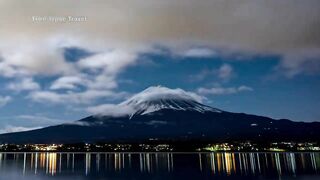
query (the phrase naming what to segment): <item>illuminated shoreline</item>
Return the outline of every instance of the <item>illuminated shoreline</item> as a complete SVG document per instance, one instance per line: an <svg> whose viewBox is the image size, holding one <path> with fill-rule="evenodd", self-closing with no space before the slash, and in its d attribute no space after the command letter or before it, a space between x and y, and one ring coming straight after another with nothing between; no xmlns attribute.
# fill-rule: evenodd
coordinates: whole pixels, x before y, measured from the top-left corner
<svg viewBox="0 0 320 180"><path fill-rule="evenodd" d="M66 144L0 144L0 152L98 152L126 152L130 153L135 152L175 152L179 153L196 152L194 153L203 152L320 152L320 147L318 143L313 143L307 142L303 143L287 142L261 144L255 143L245 142L243 143L225 143L195 144L191 145L188 143L169 143L167 144L163 143L159 144L155 143L131 144L128 143L124 144L120 143L116 144L96 143L92 144L88 143Z"/></svg>

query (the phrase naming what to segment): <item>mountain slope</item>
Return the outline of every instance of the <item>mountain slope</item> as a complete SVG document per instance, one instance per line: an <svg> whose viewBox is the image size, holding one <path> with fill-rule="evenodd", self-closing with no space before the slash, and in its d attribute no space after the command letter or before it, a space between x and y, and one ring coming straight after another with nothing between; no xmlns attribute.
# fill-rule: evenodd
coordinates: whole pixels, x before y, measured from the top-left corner
<svg viewBox="0 0 320 180"><path fill-rule="evenodd" d="M118 115L101 112L99 114L85 118L70 124L64 124L31 131L5 134L0 135L0 142L17 143L63 143L86 142L143 142L153 139L164 141L187 141L191 140L204 141L226 141L243 140L266 141L316 141L320 140L320 123L311 123L295 122L287 120L276 120L266 117L251 115L240 113L233 113L224 111L204 105L200 102L197 96L179 89L174 90L162 87L151 87L114 107L113 112L124 110L126 111L116 114ZM108 108L106 112L111 111Z"/></svg>

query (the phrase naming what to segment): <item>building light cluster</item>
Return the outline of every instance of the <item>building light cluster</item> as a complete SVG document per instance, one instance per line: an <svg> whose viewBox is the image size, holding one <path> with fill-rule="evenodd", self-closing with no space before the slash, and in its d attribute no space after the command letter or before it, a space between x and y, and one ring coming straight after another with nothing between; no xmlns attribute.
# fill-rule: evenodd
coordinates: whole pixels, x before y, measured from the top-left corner
<svg viewBox="0 0 320 180"><path fill-rule="evenodd" d="M253 144L249 142L246 142L242 143L222 143L210 144L201 150L210 151L259 151L260 149L257 144Z"/></svg>
<svg viewBox="0 0 320 180"><path fill-rule="evenodd" d="M164 151L173 151L173 148L168 144L151 144L153 145L147 144L140 144L139 147L140 147L142 151L157 151L155 152Z"/></svg>
<svg viewBox="0 0 320 180"><path fill-rule="evenodd" d="M270 149L275 149L275 151L320 151L320 144L313 142L305 142L301 143L293 142L279 142L277 143L272 143Z"/></svg>
<svg viewBox="0 0 320 180"><path fill-rule="evenodd" d="M245 142L243 143L222 143L210 144L205 147L201 149L198 150L203 151L251 151L249 152L256 151L273 151L277 152L292 151L320 151L320 145L316 143L304 142L306 143L286 142L277 142L264 144L258 143Z"/></svg>
<svg viewBox="0 0 320 180"><path fill-rule="evenodd" d="M150 143L136 144L101 143L93 144L89 143L69 144L4 144L0 144L0 152L14 152L18 151L22 152L39 151L44 151L51 152L49 151L72 152L160 152L183 151L217 151L228 152L226 151L235 152L245 152L272 151L277 152L292 151L290 152L299 151L320 151L320 144L312 142L282 142L264 143L242 142L236 142L204 144L179 144L172 143L168 144L164 143L158 143L160 144L154 142Z"/></svg>
<svg viewBox="0 0 320 180"><path fill-rule="evenodd" d="M32 148L32 150L39 151L57 151L59 147L61 147L64 145L60 144L33 144L35 145L30 145Z"/></svg>
<svg viewBox="0 0 320 180"><path fill-rule="evenodd" d="M19 144L15 145L16 144L0 144L0 151L57 151L64 145L62 144L21 144L23 145Z"/></svg>
<svg viewBox="0 0 320 180"><path fill-rule="evenodd" d="M223 143L221 144L216 144L208 145L208 146L204 148L204 150L213 151L231 151L233 149L233 145L227 143Z"/></svg>

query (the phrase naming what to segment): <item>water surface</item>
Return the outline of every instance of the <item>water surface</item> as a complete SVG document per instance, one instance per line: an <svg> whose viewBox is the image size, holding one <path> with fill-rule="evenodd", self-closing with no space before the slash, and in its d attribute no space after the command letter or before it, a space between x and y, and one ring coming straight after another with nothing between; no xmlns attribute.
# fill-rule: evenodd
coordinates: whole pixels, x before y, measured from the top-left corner
<svg viewBox="0 0 320 180"><path fill-rule="evenodd" d="M13 179L37 180L40 179L84 179L108 179L112 180L131 179L216 179L306 179L320 179L320 153L54 153L41 152L37 153L0 153L0 180Z"/></svg>

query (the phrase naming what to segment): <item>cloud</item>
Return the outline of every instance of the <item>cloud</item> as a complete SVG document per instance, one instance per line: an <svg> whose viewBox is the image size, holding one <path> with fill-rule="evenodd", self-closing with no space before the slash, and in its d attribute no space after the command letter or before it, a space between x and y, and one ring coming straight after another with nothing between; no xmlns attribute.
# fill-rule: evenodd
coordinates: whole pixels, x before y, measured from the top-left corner
<svg viewBox="0 0 320 180"><path fill-rule="evenodd" d="M88 69L102 69L106 72L114 74L115 73L117 73L125 67L129 65L134 63L136 60L137 56L136 54L121 50L113 50L107 52L88 57L88 58L81 59L78 63L78 64L81 68Z"/></svg>
<svg viewBox="0 0 320 180"><path fill-rule="evenodd" d="M36 90L40 89L40 85L31 78L25 78L21 79L16 82L9 83L7 86L8 89L16 91L20 91L27 90L29 91Z"/></svg>
<svg viewBox="0 0 320 180"><path fill-rule="evenodd" d="M55 80L50 86L50 90L46 90L31 92L28 97L35 102L45 103L64 104L68 103L75 104L89 104L102 98L117 99L122 98L128 94L124 92L116 92L112 90L118 87L118 84L116 79L118 74L127 67L135 63L137 59L137 54L129 51L118 50L109 50L108 52L100 53L81 59L74 64L77 70L77 73L73 75L62 76ZM64 90L67 92L57 92L54 90ZM80 90L79 86L83 87Z"/></svg>
<svg viewBox="0 0 320 180"><path fill-rule="evenodd" d="M46 126L50 124L50 125L54 124L58 124L64 122L63 120L59 119L51 118L41 115L30 115L24 114L26 115L19 115L15 117L16 119L28 121L32 121L33 123L37 123L39 125L46 125Z"/></svg>
<svg viewBox="0 0 320 180"><path fill-rule="evenodd" d="M0 129L0 134L9 133L17 132L26 131L37 129L43 128L41 127L28 127L16 126L8 125L6 126L4 127L6 128Z"/></svg>
<svg viewBox="0 0 320 180"><path fill-rule="evenodd" d="M117 75L124 69L130 65L134 65L137 59L138 52L133 50L115 49L103 49L104 51L95 53L90 56L84 57L78 61L74 62L68 62L63 56L63 50L65 46L60 44L59 40L45 39L32 42L20 42L23 44L16 47L9 47L15 44L11 42L8 47L7 45L2 46L0 41L0 75L9 78L18 78L16 82L9 83L7 87L8 89L17 91L28 90L40 90L40 85L32 80L34 76L49 77L58 77L51 85L49 89L52 90L75 90L79 86L83 86L85 90L81 93L80 98L92 92L104 89L113 89L118 86L117 79ZM55 92L47 91L41 94L48 94L48 99L55 101L59 101ZM31 95L42 95L36 92ZM27 48L21 48L25 46Z"/></svg>
<svg viewBox="0 0 320 180"><path fill-rule="evenodd" d="M198 102L202 102L204 99L204 97L197 94L193 92L187 91L184 90L179 88L173 89L161 86L152 86L139 93L134 95L128 100L126 101L150 101L160 99L165 99L169 98L174 99L190 99L194 100Z"/></svg>
<svg viewBox="0 0 320 180"><path fill-rule="evenodd" d="M28 72L23 69L18 68L14 66L10 65L6 62L0 59L0 75L6 77L17 77L24 76L28 74Z"/></svg>
<svg viewBox="0 0 320 180"><path fill-rule="evenodd" d="M3 59L0 63L0 69L7 69L1 73L11 77L17 74L72 74L75 70L72 64L65 61L61 52L64 47L76 47L99 53L89 62L81 62L82 66L98 68L99 65L105 65L111 71L123 66L122 64L132 64L132 61L113 61L116 65L112 65L104 60L110 57L109 50L120 49L131 51L135 49L133 57L137 54L136 49L149 47L155 44L160 44L170 48L174 52L185 52L186 57L207 57L215 54L214 49L225 49L225 51L250 52L260 54L278 54L282 56L293 55L302 49L313 49L320 51L320 39L318 35L320 11L319 12L320 0L307 0L304 4L297 0L271 0L267 1L245 0L241 1L235 0L226 1L220 0L187 0L182 3L178 0L149 1L137 0L128 1L120 0L116 2L94 0L89 2L80 0L75 7L73 0L50 0L45 2L39 1L30 2L21 4L19 0L1 0L2 11L0 13L3 25L0 31L0 53ZM79 23L32 22L32 16L69 16L87 16L87 21ZM128 57L117 51L117 56ZM205 48L191 48L193 47L207 47ZM306 68L302 73L310 69ZM106 17L110 17L106 22Z"/></svg>
<svg viewBox="0 0 320 180"><path fill-rule="evenodd" d="M74 90L78 89L79 86L86 88L88 90L108 90L113 89L118 87L118 83L116 79L116 75L110 74L104 71L102 71L102 72L94 74L85 74L83 73L76 76L63 76L57 79L51 84L50 89L51 90Z"/></svg>
<svg viewBox="0 0 320 180"><path fill-rule="evenodd" d="M213 50L209 48L190 48L192 49L188 49L180 54L182 56L188 58L202 58L211 57L216 55L216 52Z"/></svg>
<svg viewBox="0 0 320 180"><path fill-rule="evenodd" d="M12 100L13 99L9 96L0 96L0 107L3 107L4 106Z"/></svg>
<svg viewBox="0 0 320 180"><path fill-rule="evenodd" d="M44 103L65 104L89 104L94 102L103 98L116 99L125 97L128 94L124 92L116 92L112 89L118 88L117 75L126 67L135 63L137 57L135 53L130 53L130 51L114 50L102 53L97 53L94 55L81 59L72 66L76 68L77 72L73 75L60 76L53 82L48 90L34 91L29 94L28 98L36 102ZM55 90L64 90L59 92Z"/></svg>
<svg viewBox="0 0 320 180"><path fill-rule="evenodd" d="M84 70L87 70L95 72L100 72L90 80L86 83L88 87L96 89L112 89L118 86L116 79L117 75L121 72L126 68L137 63L139 53L134 51L128 50L124 50L117 49L113 50L110 50L106 52L97 54L80 60L77 64L77 66Z"/></svg>
<svg viewBox="0 0 320 180"><path fill-rule="evenodd" d="M222 95L235 94L241 92L249 91L253 91L253 88L243 85L242 86L236 87L226 87L228 88L218 86L210 88L200 88L196 91L200 94L211 95Z"/></svg>
<svg viewBox="0 0 320 180"><path fill-rule="evenodd" d="M218 77L223 80L228 80L232 77L233 73L233 69L232 66L231 66L227 64L224 64L219 68L218 73Z"/></svg>
<svg viewBox="0 0 320 180"><path fill-rule="evenodd" d="M223 64L217 69L204 69L198 73L194 75L190 75L190 80L193 81L201 81L209 77L212 79L212 77L216 77L220 80L224 81L225 82L229 81L231 78L235 76L234 71L232 66L228 64Z"/></svg>
<svg viewBox="0 0 320 180"><path fill-rule="evenodd" d="M131 113L135 112L134 108L126 105L116 104L103 104L101 105L90 107L87 108L87 112L92 113L96 115L107 115L115 117L120 117L126 115L133 114Z"/></svg>
<svg viewBox="0 0 320 180"><path fill-rule="evenodd" d="M93 77L94 78L89 81L88 82L87 87L94 89L113 89L118 87L118 83L116 79L116 75L110 75L110 74L106 72L102 72L102 73L98 75Z"/></svg>
<svg viewBox="0 0 320 180"><path fill-rule="evenodd" d="M98 99L106 98L113 99L123 98L123 97L127 96L127 93L123 92L116 92L105 90L86 90L88 91L78 92L69 91L65 93L60 93L49 91L39 91L31 92L28 98L36 102L44 103L63 104L89 104Z"/></svg>
<svg viewBox="0 0 320 180"><path fill-rule="evenodd" d="M17 115L15 114L11 116L2 116L1 118L2 124L2 128L5 128L5 125L8 125L16 127L16 126L21 127L19 126L26 127L46 127L50 126L65 123L70 121L67 119L59 119L50 117L40 113L36 113L34 114L21 114ZM5 123L8 122L8 124Z"/></svg>
<svg viewBox="0 0 320 180"><path fill-rule="evenodd" d="M238 91L253 91L253 88L247 86L241 85L243 86L238 87Z"/></svg>
<svg viewBox="0 0 320 180"><path fill-rule="evenodd" d="M315 49L313 50L303 50L288 54L284 55L282 60L278 66L276 67L276 71L289 78L292 78L298 75L303 74L312 75L320 72L320 51Z"/></svg>
<svg viewBox="0 0 320 180"><path fill-rule="evenodd" d="M83 85L87 82L84 79L79 76L63 76L54 81L50 87L51 90L66 89L76 89L78 85Z"/></svg>
<svg viewBox="0 0 320 180"><path fill-rule="evenodd" d="M92 124L92 123L81 121L71 121L73 122L68 122L63 124L71 125L86 126L91 126Z"/></svg>
<svg viewBox="0 0 320 180"><path fill-rule="evenodd" d="M68 74L76 72L72 64L68 63L64 60L63 53L59 43L50 41L46 39L33 41L33 39L29 37L27 41L21 40L22 41L16 40L18 41L13 40L7 43L3 44L0 43L0 53L2 57L2 65L4 69L6 67L10 69L3 74L8 77L13 77L19 75L49 75ZM4 41L1 37L1 32L0 35L0 39Z"/></svg>
<svg viewBox="0 0 320 180"><path fill-rule="evenodd" d="M201 81L205 79L206 77L210 77L211 75L214 76L216 75L216 70L203 69L203 70L196 74L188 76L190 77L190 81Z"/></svg>
<svg viewBox="0 0 320 180"><path fill-rule="evenodd" d="M183 40L209 42L223 46L238 46L252 50L273 51L279 51L294 48L319 46L319 40L317 33L320 12L317 10L320 4L319 0L312 0L302 3L298 0L289 0L279 1L275 0L265 1L246 0L242 1L232 0L227 2L222 0L187 0L182 3L178 0L164 0L160 2L155 0L146 2L142 0L134 0L129 2L122 0L116 2L95 0L88 2L80 0L75 8L72 0L50 0L45 2L37 1L23 5L19 0L4 0L2 3L3 9L0 14L3 19L3 26L0 32L4 37L10 37L14 34L18 38L27 34L33 38L40 38L59 33L69 36L80 37L85 40L92 39L99 39L106 42L125 42L127 46L131 43L142 43L159 41L176 42ZM64 16L69 15L87 16L88 20L82 23L36 23L32 22L32 16ZM111 19L105 20L106 17L114 17Z"/></svg>
<svg viewBox="0 0 320 180"><path fill-rule="evenodd" d="M29 96L29 98L33 100L33 101L46 103L50 102L51 103L58 103L67 102L66 99L63 99L64 95L53 92L47 91L35 91L37 92L32 92Z"/></svg>

